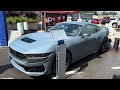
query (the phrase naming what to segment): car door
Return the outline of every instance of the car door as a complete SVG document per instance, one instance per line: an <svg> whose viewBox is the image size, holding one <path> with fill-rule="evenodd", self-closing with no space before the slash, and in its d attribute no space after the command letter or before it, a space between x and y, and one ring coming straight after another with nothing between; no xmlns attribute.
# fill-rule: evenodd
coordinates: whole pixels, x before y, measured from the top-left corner
<svg viewBox="0 0 120 90"><path fill-rule="evenodd" d="M90 32L90 36L89 39L90 45L89 43L90 47L88 51L91 52L95 51L99 49L100 40L100 36L99 33L100 27L99 27L95 25L91 25L91 29L92 28Z"/></svg>
<svg viewBox="0 0 120 90"><path fill-rule="evenodd" d="M96 51L99 43L98 43L100 39L99 35L98 34L99 29L98 31L97 28L98 30L97 26L90 24L91 25L86 25L80 33L79 37L79 41L77 49L81 55L79 55L79 58L83 56L93 52L94 51ZM84 34L89 34L89 36L87 37L83 37Z"/></svg>

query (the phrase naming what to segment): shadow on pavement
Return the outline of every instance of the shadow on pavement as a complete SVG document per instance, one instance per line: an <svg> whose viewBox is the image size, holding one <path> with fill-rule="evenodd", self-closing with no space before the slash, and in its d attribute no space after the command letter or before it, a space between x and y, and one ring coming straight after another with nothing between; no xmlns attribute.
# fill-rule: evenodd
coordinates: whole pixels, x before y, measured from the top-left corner
<svg viewBox="0 0 120 90"><path fill-rule="evenodd" d="M50 79L54 76L56 75L53 74L47 74L49 75L37 76L34 77L32 76L33 79Z"/></svg>
<svg viewBox="0 0 120 90"><path fill-rule="evenodd" d="M98 53L93 53L95 54L92 54L82 59L81 59L78 61L72 64L71 65L69 69L67 70L69 71L79 67L83 67L84 65L85 64L92 60L96 58L103 58L99 55L102 55ZM88 65L87 64L87 66L88 66Z"/></svg>
<svg viewBox="0 0 120 90"><path fill-rule="evenodd" d="M0 66L0 74L1 74L7 70L8 69L12 68L14 67L10 64L8 64L6 65Z"/></svg>

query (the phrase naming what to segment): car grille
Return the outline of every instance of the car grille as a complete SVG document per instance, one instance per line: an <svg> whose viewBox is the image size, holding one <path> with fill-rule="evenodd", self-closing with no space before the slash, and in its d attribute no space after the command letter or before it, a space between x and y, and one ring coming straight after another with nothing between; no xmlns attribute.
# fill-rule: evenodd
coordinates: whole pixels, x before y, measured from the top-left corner
<svg viewBox="0 0 120 90"><path fill-rule="evenodd" d="M45 70L45 66L44 68L43 63L41 66L31 67L27 67L17 63L19 65L25 69L25 71L30 72L44 72Z"/></svg>
<svg viewBox="0 0 120 90"><path fill-rule="evenodd" d="M10 53L14 55L16 57L20 59L26 59L25 55L18 52L10 48Z"/></svg>

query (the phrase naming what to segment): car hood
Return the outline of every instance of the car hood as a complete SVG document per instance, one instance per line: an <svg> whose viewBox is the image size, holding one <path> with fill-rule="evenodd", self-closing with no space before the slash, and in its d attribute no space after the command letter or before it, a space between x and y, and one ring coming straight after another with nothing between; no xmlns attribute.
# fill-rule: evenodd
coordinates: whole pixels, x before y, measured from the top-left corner
<svg viewBox="0 0 120 90"><path fill-rule="evenodd" d="M58 42L55 42L51 34L49 33L51 32L36 32L38 33L33 33L24 35L16 39L11 43L10 43L9 47L15 50L24 54L29 54L33 53L31 54L35 53L33 54L43 53L47 53L55 51L55 50L57 43ZM70 40L74 37L67 37L67 41L66 39L65 42ZM24 41L24 38L27 38L27 40L25 39ZM28 42L29 41L31 42Z"/></svg>

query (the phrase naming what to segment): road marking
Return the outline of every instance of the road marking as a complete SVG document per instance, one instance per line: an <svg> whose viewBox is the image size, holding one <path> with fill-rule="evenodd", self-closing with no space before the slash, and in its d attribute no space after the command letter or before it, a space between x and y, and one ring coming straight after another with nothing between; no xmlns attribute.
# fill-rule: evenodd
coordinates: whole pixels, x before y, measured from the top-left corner
<svg viewBox="0 0 120 90"><path fill-rule="evenodd" d="M0 78L1 79L15 79L13 78Z"/></svg>
<svg viewBox="0 0 120 90"><path fill-rule="evenodd" d="M120 66L116 67L112 67L112 69L120 69Z"/></svg>

